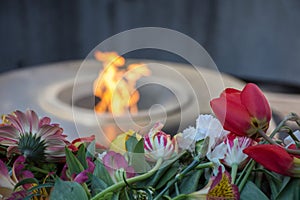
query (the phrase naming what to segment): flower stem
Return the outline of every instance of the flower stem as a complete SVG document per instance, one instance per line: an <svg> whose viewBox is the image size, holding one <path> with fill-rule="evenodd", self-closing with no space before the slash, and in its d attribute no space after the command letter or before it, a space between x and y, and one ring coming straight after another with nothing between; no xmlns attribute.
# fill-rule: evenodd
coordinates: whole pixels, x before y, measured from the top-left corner
<svg viewBox="0 0 300 200"><path fill-rule="evenodd" d="M44 169L39 168L34 166L30 166L30 168L31 170L45 174L49 174L50 172Z"/></svg>
<svg viewBox="0 0 300 200"><path fill-rule="evenodd" d="M265 132L263 130L259 129L258 132L267 142L274 145L278 145L271 137L267 136Z"/></svg>
<svg viewBox="0 0 300 200"><path fill-rule="evenodd" d="M188 195L184 194L181 194L173 198L171 199L173 200L180 200L187 199Z"/></svg>
<svg viewBox="0 0 300 200"><path fill-rule="evenodd" d="M157 161L155 166L148 172L141 175L130 178L125 181L129 184L130 184L143 180L150 177L151 176L158 170L161 165L163 161L162 157L161 159L160 157ZM124 180L112 185L96 195L92 198L90 199L93 200L102 199L105 194L112 192L114 192L120 188L121 188L127 185L126 184L124 181Z"/></svg>
<svg viewBox="0 0 300 200"><path fill-rule="evenodd" d="M270 138L273 138L278 131L279 133L279 131L286 122L291 120L296 121L297 125L299 123L297 119L299 118L295 113L291 113L285 117L272 132L270 135Z"/></svg>
<svg viewBox="0 0 300 200"><path fill-rule="evenodd" d="M201 169L210 167L214 164L212 162L204 163L199 165L200 161L201 162L199 158L197 157L196 157L191 164L186 167L181 173L177 174L175 178L169 182L165 188L153 199L156 200L160 199L163 195L165 193L166 193L169 188L179 180L185 175L192 170L196 168L197 169Z"/></svg>
<svg viewBox="0 0 300 200"><path fill-rule="evenodd" d="M296 144L299 143L299 139L295 136L292 129L288 127L286 127L287 133L295 142Z"/></svg>
<svg viewBox="0 0 300 200"><path fill-rule="evenodd" d="M160 199L163 195L171 186L172 185L182 178L182 177L196 166L200 163L199 159L195 159L191 164L184 169L181 173L177 174L175 178L169 182L165 188L153 199L156 200Z"/></svg>
<svg viewBox="0 0 300 200"><path fill-rule="evenodd" d="M259 129L258 132L265 140L271 144L276 145L278 145L281 146L278 144L268 136L266 134L263 130ZM285 149L288 153L298 155L300 155L300 150L289 149Z"/></svg>
<svg viewBox="0 0 300 200"><path fill-rule="evenodd" d="M198 165L197 165L195 169L200 169L213 167L214 166L213 162L208 162L206 163L202 163Z"/></svg>
<svg viewBox="0 0 300 200"><path fill-rule="evenodd" d="M251 172L255 164L255 161L253 160L249 161L251 162L247 170L245 175L243 177L239 185L238 184L239 192L241 192L246 183Z"/></svg>
<svg viewBox="0 0 300 200"><path fill-rule="evenodd" d="M235 182L236 177L238 169L238 164L237 163L233 163L231 166L231 176L232 180L231 183L234 184Z"/></svg>
<svg viewBox="0 0 300 200"><path fill-rule="evenodd" d="M86 193L89 198L91 197L91 195L89 191L88 187L86 183L83 183L82 186Z"/></svg>

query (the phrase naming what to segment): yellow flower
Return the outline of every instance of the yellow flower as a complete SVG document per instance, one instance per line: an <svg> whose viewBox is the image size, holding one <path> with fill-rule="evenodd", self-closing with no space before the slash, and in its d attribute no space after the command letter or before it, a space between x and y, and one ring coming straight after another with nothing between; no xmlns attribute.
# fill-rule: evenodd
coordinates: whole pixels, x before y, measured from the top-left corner
<svg viewBox="0 0 300 200"><path fill-rule="evenodd" d="M113 152L119 153L123 155L125 154L127 150L126 147L126 142L129 138L135 134L138 141L139 140L143 137L141 135L132 130L130 130L117 136L111 143L109 149L111 151L115 151Z"/></svg>

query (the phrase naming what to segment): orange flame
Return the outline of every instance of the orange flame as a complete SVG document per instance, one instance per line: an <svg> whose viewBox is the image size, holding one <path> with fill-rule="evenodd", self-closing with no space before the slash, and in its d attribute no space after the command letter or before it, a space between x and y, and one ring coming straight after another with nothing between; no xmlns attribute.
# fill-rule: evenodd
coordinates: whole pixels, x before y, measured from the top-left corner
<svg viewBox="0 0 300 200"><path fill-rule="evenodd" d="M116 52L104 52L96 51L95 54L95 58L99 61L103 63L103 70L95 81L94 84L94 95L100 98L101 100L95 107L96 112L101 113L106 112L110 112L114 114L120 115L124 113L128 108L131 113L137 113L138 111L137 103L139 99L139 93L136 89L136 84L137 80L144 76L149 76L151 72L146 65L142 63L132 64L125 66L125 59L117 54Z"/></svg>

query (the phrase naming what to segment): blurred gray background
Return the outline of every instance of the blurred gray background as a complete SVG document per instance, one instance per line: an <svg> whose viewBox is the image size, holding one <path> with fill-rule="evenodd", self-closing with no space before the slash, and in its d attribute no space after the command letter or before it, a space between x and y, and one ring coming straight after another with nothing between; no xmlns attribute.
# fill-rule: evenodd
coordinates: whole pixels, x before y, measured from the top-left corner
<svg viewBox="0 0 300 200"><path fill-rule="evenodd" d="M254 0L250 1L230 0L165 0L161 1L139 0L49 0L38 1L30 0L0 0L0 7L0 72L47 63L67 60L82 59L98 44L114 34L133 28L150 26L170 28L186 34L199 42L209 53L217 65L220 71L234 75L247 81L251 81L263 84L267 87L271 85L274 90L282 90L288 92L299 92L300 82L300 0ZM180 58L168 53L151 50L144 52L132 52L126 57L156 59L183 62Z"/></svg>

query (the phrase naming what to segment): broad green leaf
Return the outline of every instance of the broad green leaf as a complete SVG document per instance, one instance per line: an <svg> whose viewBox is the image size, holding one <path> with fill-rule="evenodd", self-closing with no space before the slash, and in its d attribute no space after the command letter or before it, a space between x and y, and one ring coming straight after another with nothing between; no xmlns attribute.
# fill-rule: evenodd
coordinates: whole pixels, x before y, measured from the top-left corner
<svg viewBox="0 0 300 200"><path fill-rule="evenodd" d="M300 179L298 178L291 178L287 185L286 186L282 188L277 197L276 196L276 200L294 199L300 199L300 189L299 191L300 185Z"/></svg>
<svg viewBox="0 0 300 200"><path fill-rule="evenodd" d="M269 198L256 186L253 182L249 181L248 180L242 191L240 195L240 199L243 200L268 200Z"/></svg>
<svg viewBox="0 0 300 200"><path fill-rule="evenodd" d="M135 153L139 153L144 154L144 140L142 137L142 139L138 141L136 145L135 144L133 152Z"/></svg>
<svg viewBox="0 0 300 200"><path fill-rule="evenodd" d="M53 191L51 193L50 200L88 200L87 194L80 184L76 183L78 182L63 181L59 179L57 179L55 183Z"/></svg>
<svg viewBox="0 0 300 200"><path fill-rule="evenodd" d="M150 170L150 167L148 163L146 162L144 152L144 139L140 139L142 140L139 140L137 144L136 144L134 148L133 153L129 153L130 158L131 162L131 166L134 168L137 173L146 172Z"/></svg>
<svg viewBox="0 0 300 200"><path fill-rule="evenodd" d="M80 162L84 168L85 169L89 168L88 167L86 159L86 155L85 146L83 143L81 146L80 144L80 147L77 153L77 157Z"/></svg>
<svg viewBox="0 0 300 200"><path fill-rule="evenodd" d="M95 194L99 193L108 187L108 185L101 179L94 175L92 175L91 182L91 186L92 196L97 195Z"/></svg>
<svg viewBox="0 0 300 200"><path fill-rule="evenodd" d="M96 161L94 162L96 166L95 167L94 172L93 174L97 177L101 179L105 183L109 186L113 184L114 184L113 180L112 180L110 175L106 169L102 162L97 159L98 160L94 160Z"/></svg>
<svg viewBox="0 0 300 200"><path fill-rule="evenodd" d="M81 163L71 151L66 147L65 149L66 155L66 162L68 166L68 171L69 169L70 175L71 175L75 173L75 174L79 174L80 172L84 171L84 168Z"/></svg>
<svg viewBox="0 0 300 200"><path fill-rule="evenodd" d="M135 134L131 136L130 136L125 143L127 152L134 152L134 149L137 144L139 141L138 139L137 141L136 134Z"/></svg>
<svg viewBox="0 0 300 200"><path fill-rule="evenodd" d="M96 150L96 141L95 140L91 142L88 146L86 152L86 157L94 158Z"/></svg>
<svg viewBox="0 0 300 200"><path fill-rule="evenodd" d="M198 187L199 180L203 172L203 170L196 170L187 176L183 178L179 186L180 192L186 194L191 193L197 190L197 185Z"/></svg>

